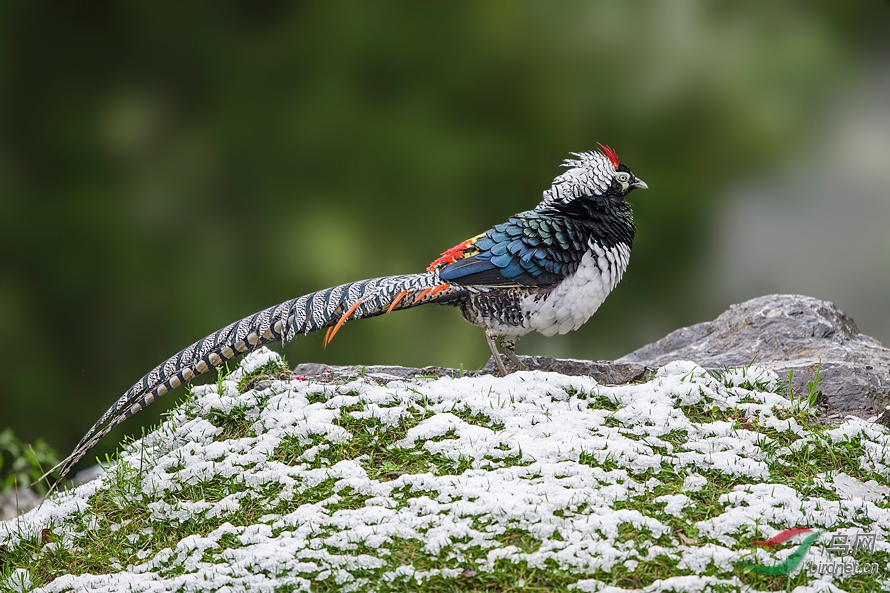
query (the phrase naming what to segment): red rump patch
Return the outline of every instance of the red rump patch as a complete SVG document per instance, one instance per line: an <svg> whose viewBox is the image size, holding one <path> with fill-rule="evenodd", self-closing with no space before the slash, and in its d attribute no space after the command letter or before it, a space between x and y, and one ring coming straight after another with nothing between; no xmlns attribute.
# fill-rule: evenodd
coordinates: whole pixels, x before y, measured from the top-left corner
<svg viewBox="0 0 890 593"><path fill-rule="evenodd" d="M620 162L614 150L608 146L598 143L598 145L601 149L603 153L611 162L616 169L620 166Z"/></svg>
<svg viewBox="0 0 890 593"><path fill-rule="evenodd" d="M465 241L452 248L451 248L441 254L441 256L429 264L427 271L432 272L441 264L450 264L462 259L463 251L475 243L475 238Z"/></svg>

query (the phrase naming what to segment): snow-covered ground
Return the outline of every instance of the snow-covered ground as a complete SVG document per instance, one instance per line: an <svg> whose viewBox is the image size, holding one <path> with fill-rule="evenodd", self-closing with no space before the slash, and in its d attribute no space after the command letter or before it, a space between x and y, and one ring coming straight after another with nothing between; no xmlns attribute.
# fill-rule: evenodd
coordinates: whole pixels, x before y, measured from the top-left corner
<svg viewBox="0 0 890 593"><path fill-rule="evenodd" d="M156 431L127 447L121 459L97 480L60 495L17 520L0 523L0 591L206 591L427 590L734 591L785 590L789 576L762 576L739 563L774 565L789 557L803 536L771 549L753 545L793 526L825 531L790 577L795 592L890 589L890 514L885 487L890 481L890 434L879 425L851 417L835 429L808 427L805 405L777 394L782 384L773 372L756 366L711 375L690 362L671 363L645 384L603 387L591 379L532 371L497 377L391 380L375 377L329 383L301 380L272 380L238 393L246 374L281 360L266 349L247 357L239 369L217 384L199 387ZM817 566L844 560L880 568L876 574L818 574ZM844 557L832 549L834 535L850 540L873 533L873 547Z"/></svg>

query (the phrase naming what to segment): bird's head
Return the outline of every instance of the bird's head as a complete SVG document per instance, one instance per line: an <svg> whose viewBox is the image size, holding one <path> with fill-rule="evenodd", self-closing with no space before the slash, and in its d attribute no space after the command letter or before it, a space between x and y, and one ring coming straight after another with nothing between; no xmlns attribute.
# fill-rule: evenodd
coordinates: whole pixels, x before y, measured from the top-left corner
<svg viewBox="0 0 890 593"><path fill-rule="evenodd" d="M576 199L588 196L604 196L616 199L623 199L628 193L637 188L648 189L645 182L635 176L626 165L620 162L614 150L599 143L600 150L581 153L571 153L575 158L564 161L563 165L567 170L555 178L550 188L543 193L543 199L539 207L561 204L568 204Z"/></svg>

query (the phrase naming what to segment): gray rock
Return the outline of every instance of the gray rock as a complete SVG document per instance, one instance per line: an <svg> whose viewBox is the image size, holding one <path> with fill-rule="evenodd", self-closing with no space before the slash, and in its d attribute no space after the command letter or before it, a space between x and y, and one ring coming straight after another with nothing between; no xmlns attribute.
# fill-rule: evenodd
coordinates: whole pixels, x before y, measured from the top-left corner
<svg viewBox="0 0 890 593"><path fill-rule="evenodd" d="M519 356L520 360L530 369L559 373L571 376L590 376L600 383L614 385L627 384L645 380L649 373L655 370L644 365L631 362L605 361L594 361L571 359L560 359L538 356ZM495 374L494 360L490 359L480 372L487 374Z"/></svg>
<svg viewBox="0 0 890 593"><path fill-rule="evenodd" d="M68 487L75 487L93 480L105 473L106 468L97 464L98 465L91 466L80 471L75 474L66 485Z"/></svg>
<svg viewBox="0 0 890 593"><path fill-rule="evenodd" d="M302 376L324 382L338 381L344 378L351 378L361 376L369 377L383 380L410 379L421 376L436 377L450 376L457 377L461 375L461 370L437 367L412 368L408 367L376 365L365 366L359 365L333 366L317 363L301 363L294 368L292 372L294 376ZM463 374L475 374L469 372Z"/></svg>
<svg viewBox="0 0 890 593"><path fill-rule="evenodd" d="M0 494L0 521L11 519L38 506L44 498L29 488L20 488L17 492L13 491L4 494Z"/></svg>
<svg viewBox="0 0 890 593"><path fill-rule="evenodd" d="M396 366L331 366L315 363L304 363L294 367L293 376L300 376L323 382L332 382L347 378L362 376L382 380L409 379L419 377L453 377L495 374L494 362L490 359L483 369L470 371L439 367L412 368ZM533 356L519 356L520 360L531 369L556 372L568 375L589 376L604 384L624 384L643 380L650 369L642 365L634 363L561 359Z"/></svg>
<svg viewBox="0 0 890 593"><path fill-rule="evenodd" d="M796 394L806 396L808 392L807 382L812 382L821 364L821 378L817 386L823 397L819 403L835 413L867 417L884 410L890 393L890 352L876 340L859 332L853 320L831 303L802 295L767 295L733 306L714 320L678 330L621 358L617 362L656 366L678 359L691 360L706 368L715 369L745 365L754 362L773 369L783 378L793 369L793 387Z"/></svg>

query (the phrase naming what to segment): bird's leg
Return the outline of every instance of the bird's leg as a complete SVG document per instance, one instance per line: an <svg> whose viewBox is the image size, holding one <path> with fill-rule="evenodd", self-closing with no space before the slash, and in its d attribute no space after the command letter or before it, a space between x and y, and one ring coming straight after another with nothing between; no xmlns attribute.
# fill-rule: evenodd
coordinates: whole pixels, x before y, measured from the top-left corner
<svg viewBox="0 0 890 593"><path fill-rule="evenodd" d="M501 358L501 354L498 349L497 344L498 338L487 330L485 332L485 337L488 345L491 351L496 365L502 377L508 374Z"/></svg>
<svg viewBox="0 0 890 593"><path fill-rule="evenodd" d="M515 353L516 338L501 338L500 342L500 346L504 353L516 366L520 370L528 370L528 366L521 362Z"/></svg>

